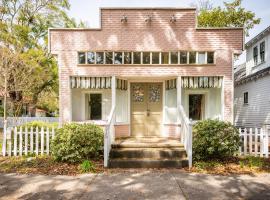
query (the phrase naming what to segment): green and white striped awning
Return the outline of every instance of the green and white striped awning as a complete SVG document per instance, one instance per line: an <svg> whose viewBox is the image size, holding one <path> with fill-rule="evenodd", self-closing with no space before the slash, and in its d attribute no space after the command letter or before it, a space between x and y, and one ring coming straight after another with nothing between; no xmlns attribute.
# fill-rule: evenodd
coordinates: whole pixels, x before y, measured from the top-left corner
<svg viewBox="0 0 270 200"><path fill-rule="evenodd" d="M72 76L70 79L71 88L74 89L74 88L87 89L111 89L111 77L86 77L76 76ZM117 79L116 80L116 89L125 90L127 90L127 80Z"/></svg>
<svg viewBox="0 0 270 200"><path fill-rule="evenodd" d="M181 82L182 88L221 88L222 86L222 77L215 76L211 77L207 76L202 76L204 77L182 77L182 84Z"/></svg>

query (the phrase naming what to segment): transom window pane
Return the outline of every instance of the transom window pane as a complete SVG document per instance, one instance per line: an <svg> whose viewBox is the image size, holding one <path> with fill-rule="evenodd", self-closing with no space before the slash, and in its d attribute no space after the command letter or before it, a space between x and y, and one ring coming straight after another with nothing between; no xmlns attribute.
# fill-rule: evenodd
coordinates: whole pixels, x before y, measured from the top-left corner
<svg viewBox="0 0 270 200"><path fill-rule="evenodd" d="M115 52L114 55L114 64L122 64L122 52Z"/></svg>
<svg viewBox="0 0 270 200"><path fill-rule="evenodd" d="M180 64L187 64L187 52L180 52Z"/></svg>
<svg viewBox="0 0 270 200"><path fill-rule="evenodd" d="M96 52L96 64L104 64L104 53L102 52Z"/></svg>
<svg viewBox="0 0 270 200"><path fill-rule="evenodd" d="M143 52L143 64L150 64L150 52Z"/></svg>
<svg viewBox="0 0 270 200"><path fill-rule="evenodd" d="M95 62L95 52L87 52L87 63L90 64L94 64Z"/></svg>
<svg viewBox="0 0 270 200"><path fill-rule="evenodd" d="M131 64L132 62L131 52L124 52L124 64Z"/></svg>
<svg viewBox="0 0 270 200"><path fill-rule="evenodd" d="M169 62L169 53L167 52L162 52L161 55L161 64L168 64Z"/></svg>
<svg viewBox="0 0 270 200"><path fill-rule="evenodd" d="M214 52L207 52L207 64L213 64L214 62Z"/></svg>
<svg viewBox="0 0 270 200"><path fill-rule="evenodd" d="M106 64L113 64L113 53L111 52L105 52L106 60Z"/></svg>
<svg viewBox="0 0 270 200"><path fill-rule="evenodd" d="M141 52L133 52L133 64L141 64Z"/></svg>
<svg viewBox="0 0 270 200"><path fill-rule="evenodd" d="M78 52L78 63L81 64L85 64L86 63L86 59L85 52Z"/></svg>
<svg viewBox="0 0 270 200"><path fill-rule="evenodd" d="M171 59L171 64L178 64L178 52L172 52L170 53L171 55L170 54Z"/></svg>
<svg viewBox="0 0 270 200"><path fill-rule="evenodd" d="M199 52L198 55L198 64L205 64L206 58L205 60L206 56L205 52Z"/></svg>
<svg viewBox="0 0 270 200"><path fill-rule="evenodd" d="M160 63L159 60L159 54L161 53L157 52L152 52L152 64L159 64Z"/></svg>
<svg viewBox="0 0 270 200"><path fill-rule="evenodd" d="M189 64L195 64L196 62L196 52L189 52Z"/></svg>

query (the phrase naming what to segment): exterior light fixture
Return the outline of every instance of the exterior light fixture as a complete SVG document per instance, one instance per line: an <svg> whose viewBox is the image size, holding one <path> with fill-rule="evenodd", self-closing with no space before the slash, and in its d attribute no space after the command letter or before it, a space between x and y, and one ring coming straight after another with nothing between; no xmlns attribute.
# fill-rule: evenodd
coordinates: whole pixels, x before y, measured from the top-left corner
<svg viewBox="0 0 270 200"><path fill-rule="evenodd" d="M170 19L170 20L171 23L175 23L176 22L176 18L173 14Z"/></svg>
<svg viewBox="0 0 270 200"><path fill-rule="evenodd" d="M127 16L123 15L121 19L121 23L126 23L127 21Z"/></svg>
<svg viewBox="0 0 270 200"><path fill-rule="evenodd" d="M148 23L152 21L152 17L149 15L147 15L146 19L145 17L145 22Z"/></svg>

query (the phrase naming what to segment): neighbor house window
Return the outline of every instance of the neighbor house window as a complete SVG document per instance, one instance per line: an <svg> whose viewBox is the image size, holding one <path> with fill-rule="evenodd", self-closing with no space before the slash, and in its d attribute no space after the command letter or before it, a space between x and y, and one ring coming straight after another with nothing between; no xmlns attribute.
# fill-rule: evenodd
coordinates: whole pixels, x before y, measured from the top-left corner
<svg viewBox="0 0 270 200"><path fill-rule="evenodd" d="M160 53L158 52L152 52L152 64L159 64L160 62L159 61L159 57Z"/></svg>
<svg viewBox="0 0 270 200"><path fill-rule="evenodd" d="M169 64L169 53L167 52L162 52L161 55L161 64Z"/></svg>
<svg viewBox="0 0 270 200"><path fill-rule="evenodd" d="M265 60L265 41L264 41L260 43L260 58L261 62L264 62Z"/></svg>
<svg viewBox="0 0 270 200"><path fill-rule="evenodd" d="M96 64L104 64L104 53L102 52L96 52Z"/></svg>
<svg viewBox="0 0 270 200"><path fill-rule="evenodd" d="M133 52L133 64L141 64L141 52Z"/></svg>
<svg viewBox="0 0 270 200"><path fill-rule="evenodd" d="M95 52L87 52L87 63L90 64L94 64L95 62Z"/></svg>
<svg viewBox="0 0 270 200"><path fill-rule="evenodd" d="M257 46L253 48L253 55L254 65L257 65L258 63L258 47Z"/></svg>
<svg viewBox="0 0 270 200"><path fill-rule="evenodd" d="M178 52L171 52L170 55L170 59L171 63L169 64L178 64Z"/></svg>
<svg viewBox="0 0 270 200"><path fill-rule="evenodd" d="M198 64L206 64L206 56L205 52L199 52L198 55Z"/></svg>
<svg viewBox="0 0 270 200"><path fill-rule="evenodd" d="M196 52L189 52L189 64L195 64L196 62Z"/></svg>
<svg viewBox="0 0 270 200"><path fill-rule="evenodd" d="M106 64L113 64L113 52L105 52L106 62Z"/></svg>
<svg viewBox="0 0 270 200"><path fill-rule="evenodd" d="M124 52L124 64L132 64L132 53L130 52Z"/></svg>
<svg viewBox="0 0 270 200"><path fill-rule="evenodd" d="M248 92L245 92L244 95L244 104L248 104Z"/></svg>
<svg viewBox="0 0 270 200"><path fill-rule="evenodd" d="M86 62L86 57L85 52L78 52L78 63L81 64L85 64Z"/></svg>
<svg viewBox="0 0 270 200"><path fill-rule="evenodd" d="M143 52L143 64L150 64L150 52Z"/></svg>
<svg viewBox="0 0 270 200"><path fill-rule="evenodd" d="M187 64L187 52L180 52L180 64Z"/></svg>
<svg viewBox="0 0 270 200"><path fill-rule="evenodd" d="M214 64L214 52L207 52L207 64Z"/></svg>
<svg viewBox="0 0 270 200"><path fill-rule="evenodd" d="M123 56L122 57L122 52L115 52L114 55L114 64L122 64L122 60Z"/></svg>

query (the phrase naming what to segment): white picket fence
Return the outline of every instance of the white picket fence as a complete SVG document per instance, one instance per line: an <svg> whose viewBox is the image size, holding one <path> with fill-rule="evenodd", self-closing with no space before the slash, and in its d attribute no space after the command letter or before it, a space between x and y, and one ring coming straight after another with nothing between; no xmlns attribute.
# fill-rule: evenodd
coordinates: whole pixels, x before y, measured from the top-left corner
<svg viewBox="0 0 270 200"><path fill-rule="evenodd" d="M2 154L4 156L21 156L26 155L33 154L37 155L50 154L50 141L54 138L55 134L55 129L53 128L43 127L39 129L40 128L28 127L23 128L21 127L18 128L16 127L12 128L8 128L6 132L7 133L3 135Z"/></svg>
<svg viewBox="0 0 270 200"><path fill-rule="evenodd" d="M240 148L239 149L240 155L250 155L264 157L269 157L270 137L269 131L269 127L267 126L262 127L264 128L239 128L239 131L242 144Z"/></svg>

